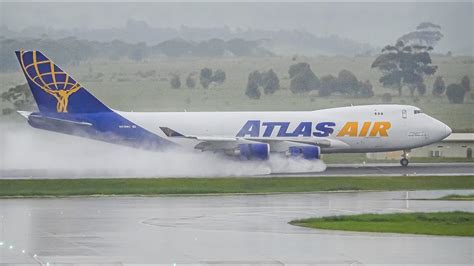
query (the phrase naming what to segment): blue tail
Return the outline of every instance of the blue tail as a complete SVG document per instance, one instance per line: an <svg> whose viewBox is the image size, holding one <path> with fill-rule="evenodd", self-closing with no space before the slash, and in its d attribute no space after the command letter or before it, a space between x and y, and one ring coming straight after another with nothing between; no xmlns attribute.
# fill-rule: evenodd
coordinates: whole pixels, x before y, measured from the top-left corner
<svg viewBox="0 0 474 266"><path fill-rule="evenodd" d="M16 54L33 95L40 111L44 113L87 113L110 112L113 111L101 102L91 94L70 76L39 51L16 51Z"/></svg>
<svg viewBox="0 0 474 266"><path fill-rule="evenodd" d="M33 127L46 130L89 138L139 148L158 150L172 143L128 120L112 110L102 103L71 77L40 52L36 51L15 51L40 112L21 114L28 119L28 123Z"/></svg>

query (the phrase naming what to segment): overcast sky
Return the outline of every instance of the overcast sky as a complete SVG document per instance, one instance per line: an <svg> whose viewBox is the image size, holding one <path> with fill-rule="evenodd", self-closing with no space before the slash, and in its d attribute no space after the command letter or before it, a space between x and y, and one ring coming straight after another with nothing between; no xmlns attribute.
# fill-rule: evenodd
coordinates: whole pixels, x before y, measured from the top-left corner
<svg viewBox="0 0 474 266"><path fill-rule="evenodd" d="M123 27L128 19L132 18L145 21L150 25L156 27L171 27L176 28L182 25L197 27L221 27L226 25L232 28L281 29L303 29L320 36L335 34L344 37L378 46L394 42L399 36L412 30L421 22L428 21L441 25L444 38L438 45L438 50L445 50L469 47L473 50L473 15L474 9L472 1L442 3L438 2L359 3L352 2L322 3L99 3L95 2L83 3L12 3L0 2L0 10L1 24L15 30L38 25L57 28L94 28Z"/></svg>

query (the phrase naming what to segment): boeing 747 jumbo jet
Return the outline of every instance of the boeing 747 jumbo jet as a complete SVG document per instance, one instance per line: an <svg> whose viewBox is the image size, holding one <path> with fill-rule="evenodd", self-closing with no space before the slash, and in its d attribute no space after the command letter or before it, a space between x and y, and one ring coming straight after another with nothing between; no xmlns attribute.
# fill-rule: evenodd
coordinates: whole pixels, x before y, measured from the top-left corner
<svg viewBox="0 0 474 266"><path fill-rule="evenodd" d="M19 111L32 127L145 149L164 150L174 146L182 146L203 151L219 152L245 160L267 160L272 153L278 153L310 160L317 159L324 153L342 153L377 152L403 150L403 158L399 161L403 167L408 165L407 152L411 149L438 142L451 134L451 130L448 126L424 113L419 108L405 105L373 105L344 107L313 111L289 112L124 112L111 109L96 98L70 76L39 51L17 51L16 54L38 107L38 112Z"/></svg>

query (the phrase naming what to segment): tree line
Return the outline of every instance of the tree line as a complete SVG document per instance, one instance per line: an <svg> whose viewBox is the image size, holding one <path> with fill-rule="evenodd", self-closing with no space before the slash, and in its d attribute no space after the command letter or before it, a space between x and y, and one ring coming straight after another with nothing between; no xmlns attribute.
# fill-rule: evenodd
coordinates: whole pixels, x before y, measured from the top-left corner
<svg viewBox="0 0 474 266"><path fill-rule="evenodd" d="M441 76L437 76L433 84L432 93L433 95L439 97L445 93L450 103L464 103L465 94L471 90L470 81L469 77L466 75L461 79L460 83L453 83L446 86L444 81Z"/></svg>
<svg viewBox="0 0 474 266"><path fill-rule="evenodd" d="M420 95L426 94L427 89L423 79L427 75L433 75L438 67L431 65L431 59L428 53L421 48L416 52L402 48L403 44L398 44L399 48L395 47L396 53L405 50L402 60L392 55L383 54L376 58L372 66L374 68L381 68L383 76L378 80L383 86L397 90L400 97L404 88L408 88L412 97L416 92ZM322 97L327 97L333 94L337 94L349 96L355 98L370 98L374 96L373 86L369 80L361 81L351 72L345 69L341 70L337 76L330 75L326 75L319 78L312 70L309 64L305 62L290 65L288 72L290 80L289 90L295 94L303 94L318 90L318 95ZM265 95L271 94L280 89L280 80L274 70L262 71L254 71L249 74L245 91L245 95L251 99L260 99L262 94L261 89ZM463 103L465 94L471 90L469 77L466 74L459 83L454 83L446 86L442 77L438 75L433 85L432 92L433 95L439 97L446 95L450 103ZM391 102L392 96L389 92L382 95L383 102ZM395 60L405 61L399 64L401 67L395 67ZM418 54L421 50L422 55ZM385 49L393 49L391 47Z"/></svg>
<svg viewBox="0 0 474 266"><path fill-rule="evenodd" d="M223 70L219 69L213 70L207 67L200 70L199 83L204 89L208 89L212 84L221 84L225 82L226 78L226 74ZM185 80L185 84L187 88L192 89L196 88L197 84L197 76L196 78L197 72L192 72L187 75ZM182 83L181 82L181 78L180 74L175 73L171 73L170 85L172 89L177 89L181 88Z"/></svg>
<svg viewBox="0 0 474 266"><path fill-rule="evenodd" d="M305 62L290 65L288 72L290 80L289 90L295 94L303 94L312 91L318 91L319 96L326 97L336 93L359 98L369 98L374 96L373 87L369 80L359 81L353 73L347 70L341 70L337 76L327 75L320 78L313 72L309 64ZM254 71L249 74L245 94L252 99L259 99L261 96L260 88L263 88L263 94L272 94L280 88L280 81L276 73L272 69L262 72Z"/></svg>
<svg viewBox="0 0 474 266"><path fill-rule="evenodd" d="M59 39L40 38L38 39L0 39L0 63L0 72L11 71L18 70L18 63L14 51L20 49L29 50L40 50L53 58L55 62L62 65L69 64L77 64L91 58L106 58L110 60L117 60L121 58L128 58L135 61L141 61L150 56L155 56L164 55L169 57L190 56L215 57L226 56L273 56L274 54L268 50L262 47L260 42L256 41L249 41L241 39L231 39L227 41L219 39L214 39L198 42L187 41L182 39L176 39L165 41L156 45L147 45L145 42L132 44L116 40L109 42L101 42L84 40L71 37Z"/></svg>

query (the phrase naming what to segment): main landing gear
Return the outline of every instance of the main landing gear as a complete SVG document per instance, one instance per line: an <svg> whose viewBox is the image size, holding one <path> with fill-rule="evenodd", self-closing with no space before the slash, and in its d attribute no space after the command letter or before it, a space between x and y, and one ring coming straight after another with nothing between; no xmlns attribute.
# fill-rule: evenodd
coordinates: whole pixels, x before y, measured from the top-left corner
<svg viewBox="0 0 474 266"><path fill-rule="evenodd" d="M408 156L408 154L406 150L404 150L402 156L403 157L400 161L401 166L406 167L408 166L409 162L407 158Z"/></svg>

